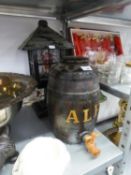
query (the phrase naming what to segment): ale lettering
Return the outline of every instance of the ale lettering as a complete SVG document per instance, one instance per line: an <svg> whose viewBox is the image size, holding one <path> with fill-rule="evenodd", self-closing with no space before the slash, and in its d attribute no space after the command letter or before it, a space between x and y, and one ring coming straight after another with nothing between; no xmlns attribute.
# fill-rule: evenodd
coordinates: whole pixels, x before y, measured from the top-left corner
<svg viewBox="0 0 131 175"><path fill-rule="evenodd" d="M75 110L71 110L68 116L67 115L66 123L70 123L70 120L73 120L74 124L80 123L79 122L79 121Z"/></svg>
<svg viewBox="0 0 131 175"><path fill-rule="evenodd" d="M69 114L66 119L66 123L70 123L71 121L75 124L76 124L80 123L79 118L77 115L77 114L75 110L71 110L69 113ZM92 117L93 116L89 115L89 109L84 109L83 112L83 123L91 121ZM94 118L96 118L99 110L99 104L95 104L94 109Z"/></svg>
<svg viewBox="0 0 131 175"><path fill-rule="evenodd" d="M89 122L91 119L92 118L88 115L89 109L84 109L86 110L83 110L84 115L84 119L83 122Z"/></svg>
<svg viewBox="0 0 131 175"><path fill-rule="evenodd" d="M99 104L96 104L95 107L95 112L94 116L96 119L99 109Z"/></svg>
<svg viewBox="0 0 131 175"><path fill-rule="evenodd" d="M67 115L66 123L70 123L72 120L74 124L78 124L79 122L79 116L78 118L77 114L75 110L71 110L68 116ZM83 112L84 116L83 114L83 120L84 124L85 122L89 122L91 120L91 116L89 116L89 109L84 109Z"/></svg>

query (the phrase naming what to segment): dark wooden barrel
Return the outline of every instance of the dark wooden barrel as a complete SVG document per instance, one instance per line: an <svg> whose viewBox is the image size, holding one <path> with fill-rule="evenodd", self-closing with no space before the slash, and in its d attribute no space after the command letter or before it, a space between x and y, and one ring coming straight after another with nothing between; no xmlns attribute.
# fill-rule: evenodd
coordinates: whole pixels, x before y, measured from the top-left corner
<svg viewBox="0 0 131 175"><path fill-rule="evenodd" d="M49 115L53 128L53 130L56 136L57 137L67 143L79 143L81 140L80 134L85 133L91 133L94 129L98 114L99 106L99 92L100 94L99 83L97 77L92 68L89 66L87 58L75 57L65 57L62 62L52 67L49 74L48 85L48 91L47 95L48 101L48 107Z"/></svg>

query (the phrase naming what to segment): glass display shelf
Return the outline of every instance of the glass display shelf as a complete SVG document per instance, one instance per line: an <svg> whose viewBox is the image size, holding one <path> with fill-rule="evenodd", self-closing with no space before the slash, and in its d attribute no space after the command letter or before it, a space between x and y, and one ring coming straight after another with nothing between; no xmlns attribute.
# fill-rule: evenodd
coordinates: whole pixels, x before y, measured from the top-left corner
<svg viewBox="0 0 131 175"><path fill-rule="evenodd" d="M96 131L98 134L96 141L96 144L99 149L101 149L101 153L97 158L93 158L87 151L85 148L83 143L79 144L76 144L72 145L66 144L67 150L69 151L71 158L71 160L67 167L65 172L64 175L94 175L104 170L109 166L122 160L123 156L123 152L116 146L110 141L101 133L97 130ZM44 118L40 120L36 115L32 107L23 107L16 117L15 117L11 123L12 132L11 133L13 140L15 141L17 150L20 152L28 142L35 138L39 136L48 137L55 137L51 131L50 129L50 125L48 119L48 117L44 117ZM2 175L11 175L11 173L13 165L9 164L5 165L0 173Z"/></svg>
<svg viewBox="0 0 131 175"><path fill-rule="evenodd" d="M130 94L131 88L131 84L120 84L110 85L102 83L100 83L100 88L105 91L120 98L122 98L126 100L128 100Z"/></svg>

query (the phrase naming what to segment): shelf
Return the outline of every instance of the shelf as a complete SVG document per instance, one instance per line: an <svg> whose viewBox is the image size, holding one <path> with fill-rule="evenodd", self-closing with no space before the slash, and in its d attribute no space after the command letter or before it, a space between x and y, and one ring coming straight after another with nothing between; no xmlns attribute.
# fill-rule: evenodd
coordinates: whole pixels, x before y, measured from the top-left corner
<svg viewBox="0 0 131 175"><path fill-rule="evenodd" d="M39 1L34 0L30 1L31 0L22 0L24 1L18 0L5 0L7 1L1 0L0 5L0 14L9 15L19 16L30 17L42 17L40 18L46 17L56 19L56 18L61 19L61 16L63 20L63 17L69 19L75 19L81 16L89 15L89 14L101 11L107 11L107 7L112 13L112 9L119 12L116 8L116 6L117 6L122 9L124 8L122 7L129 4L130 0L109 0L111 1L104 0L99 0L99 3L93 0L79 0L75 1L71 0L64 1L66 0L51 0L47 1L43 0L37 0Z"/></svg>
<svg viewBox="0 0 131 175"><path fill-rule="evenodd" d="M105 91L114 95L120 98L122 98L126 100L128 100L130 93L131 89L131 85L127 84L129 85L120 84L114 85L108 85L101 83L100 84L100 88Z"/></svg>
<svg viewBox="0 0 131 175"><path fill-rule="evenodd" d="M67 145L69 144L66 145L69 152L71 156L71 161L67 168L65 174L63 175L86 175L84 174L92 175L97 174L97 173L102 171L103 170L108 166L121 160L123 156L123 155L122 151L111 142L104 136L100 133L98 136L96 141L97 147L101 149L101 153L99 157L97 158L93 158L86 150L83 144ZM54 137L53 133L50 131L50 127L47 116L42 120L38 119L38 118L35 113L31 107L23 107L18 115L13 119L11 124L12 130L12 138L15 140L16 144L17 150L21 151L21 150L31 139L41 135L43 136L47 136ZM9 164L5 166L0 174L3 175L11 175L11 173L12 165Z"/></svg>

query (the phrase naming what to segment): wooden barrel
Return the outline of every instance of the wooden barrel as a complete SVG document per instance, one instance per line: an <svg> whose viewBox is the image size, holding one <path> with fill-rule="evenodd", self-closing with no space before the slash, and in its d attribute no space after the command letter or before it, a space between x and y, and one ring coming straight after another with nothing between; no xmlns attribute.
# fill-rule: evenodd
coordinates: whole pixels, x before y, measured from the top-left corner
<svg viewBox="0 0 131 175"><path fill-rule="evenodd" d="M87 58L75 57L65 57L62 62L52 67L49 74L48 85L48 90L47 94L49 115L55 136L67 143L73 144L74 143L80 143L81 139L80 135L83 133L91 133L94 129L98 114L99 106L99 95L100 91L99 87L99 83L96 75L92 68L89 66Z"/></svg>

